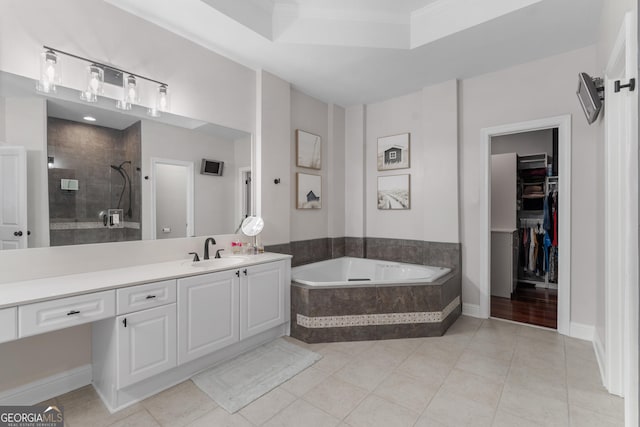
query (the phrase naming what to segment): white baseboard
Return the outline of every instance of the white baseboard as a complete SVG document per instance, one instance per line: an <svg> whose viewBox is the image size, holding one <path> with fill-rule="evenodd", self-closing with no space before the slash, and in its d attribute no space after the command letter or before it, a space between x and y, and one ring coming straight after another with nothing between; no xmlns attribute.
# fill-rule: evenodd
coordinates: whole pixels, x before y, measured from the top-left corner
<svg viewBox="0 0 640 427"><path fill-rule="evenodd" d="M569 336L573 338L589 341L593 341L594 339L595 330L594 326L587 325L574 322L570 322L570 327Z"/></svg>
<svg viewBox="0 0 640 427"><path fill-rule="evenodd" d="M605 351L600 337L596 331L594 331L593 340L593 345L601 376L602 383L607 384L606 378Z"/></svg>
<svg viewBox="0 0 640 427"><path fill-rule="evenodd" d="M462 306L462 314L468 316L479 318L483 318L480 314L480 305L478 304L463 303Z"/></svg>
<svg viewBox="0 0 640 427"><path fill-rule="evenodd" d="M0 393L0 404L5 405L32 405L87 385L91 383L92 377L92 368L90 363L82 366L47 377L32 382Z"/></svg>

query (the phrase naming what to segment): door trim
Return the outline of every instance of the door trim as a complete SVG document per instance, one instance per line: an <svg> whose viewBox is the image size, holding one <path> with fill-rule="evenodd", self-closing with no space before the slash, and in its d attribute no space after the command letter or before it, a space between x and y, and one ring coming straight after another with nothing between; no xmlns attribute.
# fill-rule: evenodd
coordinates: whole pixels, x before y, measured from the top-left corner
<svg viewBox="0 0 640 427"><path fill-rule="evenodd" d="M562 261L558 269L558 333L565 335L570 335L571 285L571 138L571 115L558 116L523 122L508 124L481 129L480 149L481 155L480 216L480 282L479 286L480 296L480 317L487 319L490 315L490 295L491 211L491 162L491 148L490 144L492 136L498 136L554 128L558 128L559 169L559 239L561 243L559 247L559 257Z"/></svg>

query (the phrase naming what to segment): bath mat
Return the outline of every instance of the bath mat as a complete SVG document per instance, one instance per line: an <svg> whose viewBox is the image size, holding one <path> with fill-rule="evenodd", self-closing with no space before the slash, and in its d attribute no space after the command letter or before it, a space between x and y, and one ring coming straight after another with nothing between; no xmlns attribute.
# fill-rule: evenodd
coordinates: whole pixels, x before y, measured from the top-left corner
<svg viewBox="0 0 640 427"><path fill-rule="evenodd" d="M237 411L299 373L319 360L322 356L279 338L192 377L192 381L218 404L230 413Z"/></svg>

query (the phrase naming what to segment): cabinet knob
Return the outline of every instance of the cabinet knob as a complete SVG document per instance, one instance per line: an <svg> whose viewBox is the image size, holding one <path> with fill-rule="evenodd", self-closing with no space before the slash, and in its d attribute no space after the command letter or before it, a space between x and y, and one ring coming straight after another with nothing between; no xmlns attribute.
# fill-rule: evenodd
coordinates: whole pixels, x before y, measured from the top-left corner
<svg viewBox="0 0 640 427"><path fill-rule="evenodd" d="M122 322L125 328L127 327L127 320L125 317Z"/></svg>
<svg viewBox="0 0 640 427"><path fill-rule="evenodd" d="M243 272L246 277L248 274L247 269L244 269Z"/></svg>
<svg viewBox="0 0 640 427"><path fill-rule="evenodd" d="M17 231L12 234L17 237L21 237L23 234L23 232L21 231Z"/></svg>
<svg viewBox="0 0 640 427"><path fill-rule="evenodd" d="M239 277L240 277L240 271L239 270L235 272L236 276Z"/></svg>

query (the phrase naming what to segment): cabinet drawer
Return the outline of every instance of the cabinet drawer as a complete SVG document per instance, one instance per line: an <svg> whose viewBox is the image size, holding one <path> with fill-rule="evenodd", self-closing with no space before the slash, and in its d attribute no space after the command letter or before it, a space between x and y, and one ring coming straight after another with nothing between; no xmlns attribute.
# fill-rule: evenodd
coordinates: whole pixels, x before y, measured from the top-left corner
<svg viewBox="0 0 640 427"><path fill-rule="evenodd" d="M0 309L0 343L17 339L17 307L10 307L12 308Z"/></svg>
<svg viewBox="0 0 640 427"><path fill-rule="evenodd" d="M48 301L20 306L18 312L19 337L24 337L54 330L61 329L110 317L115 316L115 290L106 291Z"/></svg>
<svg viewBox="0 0 640 427"><path fill-rule="evenodd" d="M141 285L118 289L117 292L117 314L124 314L136 311L155 307L176 302L176 280L167 280L165 281L157 282Z"/></svg>

